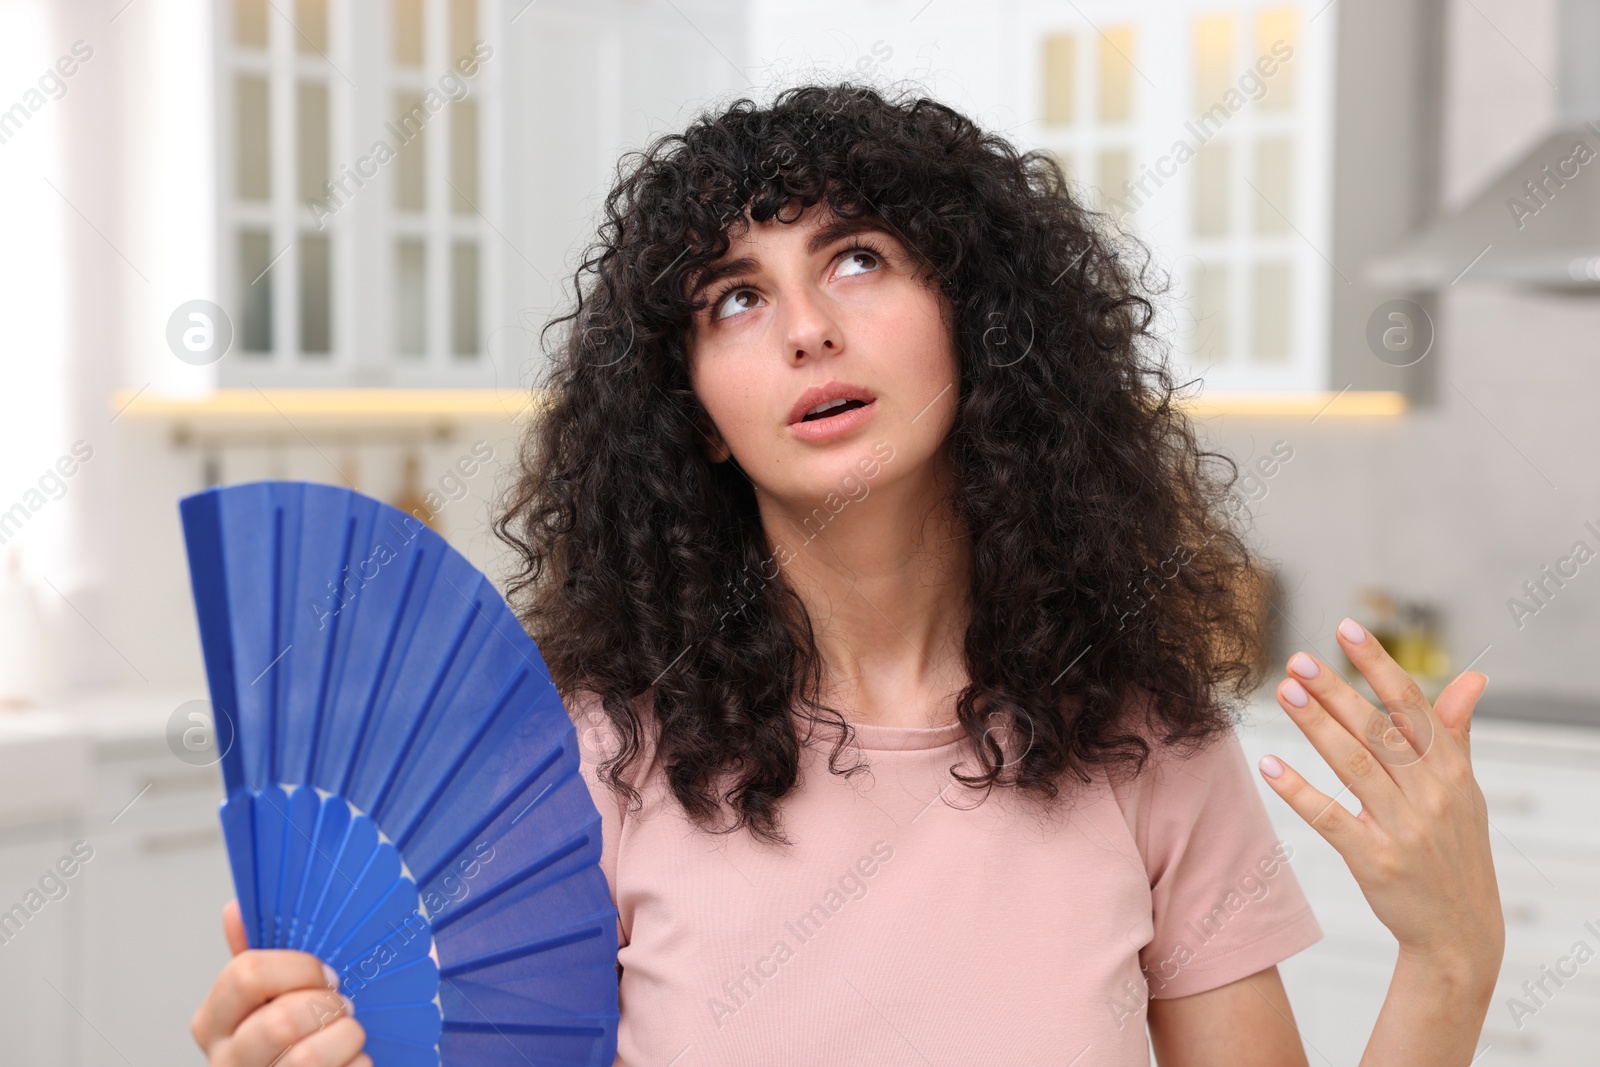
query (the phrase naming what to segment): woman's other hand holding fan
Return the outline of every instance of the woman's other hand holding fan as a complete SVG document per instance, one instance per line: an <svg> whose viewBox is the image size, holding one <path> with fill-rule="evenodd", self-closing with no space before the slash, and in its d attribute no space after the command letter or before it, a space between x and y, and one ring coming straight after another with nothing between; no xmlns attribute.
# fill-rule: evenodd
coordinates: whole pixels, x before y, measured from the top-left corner
<svg viewBox="0 0 1600 1067"><path fill-rule="evenodd" d="M213 1067L372 1067L372 1060L362 1051L367 1035L353 1016L348 1001L335 989L332 972L316 957L303 951L284 949L249 949L238 902L232 900L223 911L224 932L233 957L221 972L191 1021L191 1033Z"/></svg>

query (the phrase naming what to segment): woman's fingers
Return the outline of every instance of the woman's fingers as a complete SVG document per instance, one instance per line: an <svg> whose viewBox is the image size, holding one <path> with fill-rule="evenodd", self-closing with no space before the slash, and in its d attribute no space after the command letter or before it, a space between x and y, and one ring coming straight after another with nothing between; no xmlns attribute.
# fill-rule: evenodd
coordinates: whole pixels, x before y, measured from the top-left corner
<svg viewBox="0 0 1600 1067"><path fill-rule="evenodd" d="M1333 669L1303 650L1291 657L1286 665L1292 681L1306 689L1319 705L1346 727L1347 731L1385 768L1402 769L1416 763L1419 757L1403 727L1407 725L1406 716L1394 719L1372 705ZM1431 739L1424 738L1425 745L1431 743ZM1376 645L1376 640L1369 639L1370 644Z"/></svg>
<svg viewBox="0 0 1600 1067"><path fill-rule="evenodd" d="M1391 813L1401 798L1401 791L1372 750L1364 718L1345 704L1338 713L1297 676L1280 682L1277 692L1280 705L1340 779L1360 800L1364 810ZM1292 667L1303 657L1310 663L1315 663L1302 652L1290 661ZM1322 677L1332 673L1327 667L1318 667Z"/></svg>
<svg viewBox="0 0 1600 1067"><path fill-rule="evenodd" d="M321 1030L303 1039L299 1044L306 1046L307 1052L315 1056L314 1062L332 1067L342 1067L357 1057L364 1057L365 1031L354 1017L346 1012L340 1015Z"/></svg>
<svg viewBox="0 0 1600 1067"><path fill-rule="evenodd" d="M209 1052L213 1044L234 1034L252 1013L263 1005L292 990L329 990L324 965L315 956L298 950L278 949L259 949L241 952L226 964L191 1023L193 1036L202 1049ZM334 1003L343 1003L334 995Z"/></svg>
<svg viewBox="0 0 1600 1067"><path fill-rule="evenodd" d="M1269 755L1261 759L1259 766L1273 790L1342 855L1347 856L1364 846L1363 842L1370 831L1360 818L1313 786L1294 769L1275 756Z"/></svg>
<svg viewBox="0 0 1600 1067"><path fill-rule="evenodd" d="M240 1024L230 1043L228 1064L232 1067L264 1067L285 1060L323 1067L338 1067L357 1055L364 1045L365 1032L350 1014L342 998L335 992L325 989L297 989L283 994L249 1016ZM284 1055L292 1048L296 1050L293 1058Z"/></svg>
<svg viewBox="0 0 1600 1067"><path fill-rule="evenodd" d="M229 901L223 910L223 924L225 937L232 955L237 956L248 948L247 934L244 926L238 901L234 899Z"/></svg>
<svg viewBox="0 0 1600 1067"><path fill-rule="evenodd" d="M1427 761L1437 768L1449 766L1462 755L1454 739L1448 735L1417 683L1356 620L1346 618L1336 629L1337 640L1347 656L1366 679L1383 705L1387 715L1372 706L1332 671L1327 671L1329 686L1341 686L1369 712L1368 720L1384 744L1375 753L1392 768L1406 768Z"/></svg>
<svg viewBox="0 0 1600 1067"><path fill-rule="evenodd" d="M1467 671L1457 676L1443 689L1434 703L1434 710L1443 726L1455 739L1457 744L1470 763L1470 735L1471 723L1476 704L1488 684L1487 676L1477 671Z"/></svg>
<svg viewBox="0 0 1600 1067"><path fill-rule="evenodd" d="M225 967L190 1023L193 1037L212 1063L238 1067L259 1067L291 1063L298 1067L373 1067L363 1051L365 1031L351 1015L349 1002L332 988L332 973L317 957L301 951L272 949L249 950L237 900L223 908L223 930L234 957Z"/></svg>

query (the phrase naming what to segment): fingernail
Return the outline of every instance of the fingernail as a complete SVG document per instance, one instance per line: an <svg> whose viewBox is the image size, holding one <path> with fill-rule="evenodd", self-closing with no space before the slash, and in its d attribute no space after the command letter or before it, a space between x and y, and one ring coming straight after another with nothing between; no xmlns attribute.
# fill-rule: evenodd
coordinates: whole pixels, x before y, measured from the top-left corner
<svg viewBox="0 0 1600 1067"><path fill-rule="evenodd" d="M322 963L322 968L324 976L325 984L330 990L337 989L339 981L337 972L326 963Z"/></svg>
<svg viewBox="0 0 1600 1067"><path fill-rule="evenodd" d="M1352 643L1360 643L1364 641L1366 632L1362 626L1354 620L1347 617L1338 625L1339 633Z"/></svg>
<svg viewBox="0 0 1600 1067"><path fill-rule="evenodd" d="M1285 699L1295 707L1304 707L1308 702L1309 697L1307 692L1299 682L1291 678L1283 685L1282 690Z"/></svg>
<svg viewBox="0 0 1600 1067"><path fill-rule="evenodd" d="M1284 768L1280 761L1275 756L1267 755L1261 759L1259 765L1261 770L1270 778L1276 779L1282 775Z"/></svg>
<svg viewBox="0 0 1600 1067"><path fill-rule="evenodd" d="M1319 672L1319 668L1314 660L1302 652L1297 652L1288 663L1290 670L1304 678L1308 679L1316 677Z"/></svg>
<svg viewBox="0 0 1600 1067"><path fill-rule="evenodd" d="M341 993L340 998L343 1002L346 1015L354 1016L355 1011L355 1006L349 997Z"/></svg>

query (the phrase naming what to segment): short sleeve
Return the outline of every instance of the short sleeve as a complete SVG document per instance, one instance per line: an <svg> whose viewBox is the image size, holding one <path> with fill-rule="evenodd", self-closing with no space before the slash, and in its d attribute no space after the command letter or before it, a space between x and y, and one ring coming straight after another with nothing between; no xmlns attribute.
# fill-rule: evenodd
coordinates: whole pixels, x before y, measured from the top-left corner
<svg viewBox="0 0 1600 1067"><path fill-rule="evenodd" d="M1139 951L1151 998L1176 998L1220 987L1276 964L1321 939L1322 930L1289 863L1293 847L1277 837L1237 735L1230 728L1196 751L1183 753L1161 744L1153 748L1148 781L1136 792L1135 831L1151 883L1153 939Z"/></svg>

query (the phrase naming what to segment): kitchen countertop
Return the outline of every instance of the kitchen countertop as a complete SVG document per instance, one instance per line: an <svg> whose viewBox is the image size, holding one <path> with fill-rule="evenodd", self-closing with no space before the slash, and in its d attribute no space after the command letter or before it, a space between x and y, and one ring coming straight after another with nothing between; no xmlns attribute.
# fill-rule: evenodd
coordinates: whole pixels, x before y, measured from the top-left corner
<svg viewBox="0 0 1600 1067"><path fill-rule="evenodd" d="M141 687L137 689L115 689L77 695L53 707L0 711L0 829L67 818L81 810L89 799L92 765L109 760L167 753L166 726L177 707L196 697L195 692Z"/></svg>
<svg viewBox="0 0 1600 1067"><path fill-rule="evenodd" d="M1481 721L1489 719L1523 722L1535 722L1579 726L1600 731L1600 697L1582 697L1553 694L1497 694L1490 688L1480 699L1476 712Z"/></svg>

